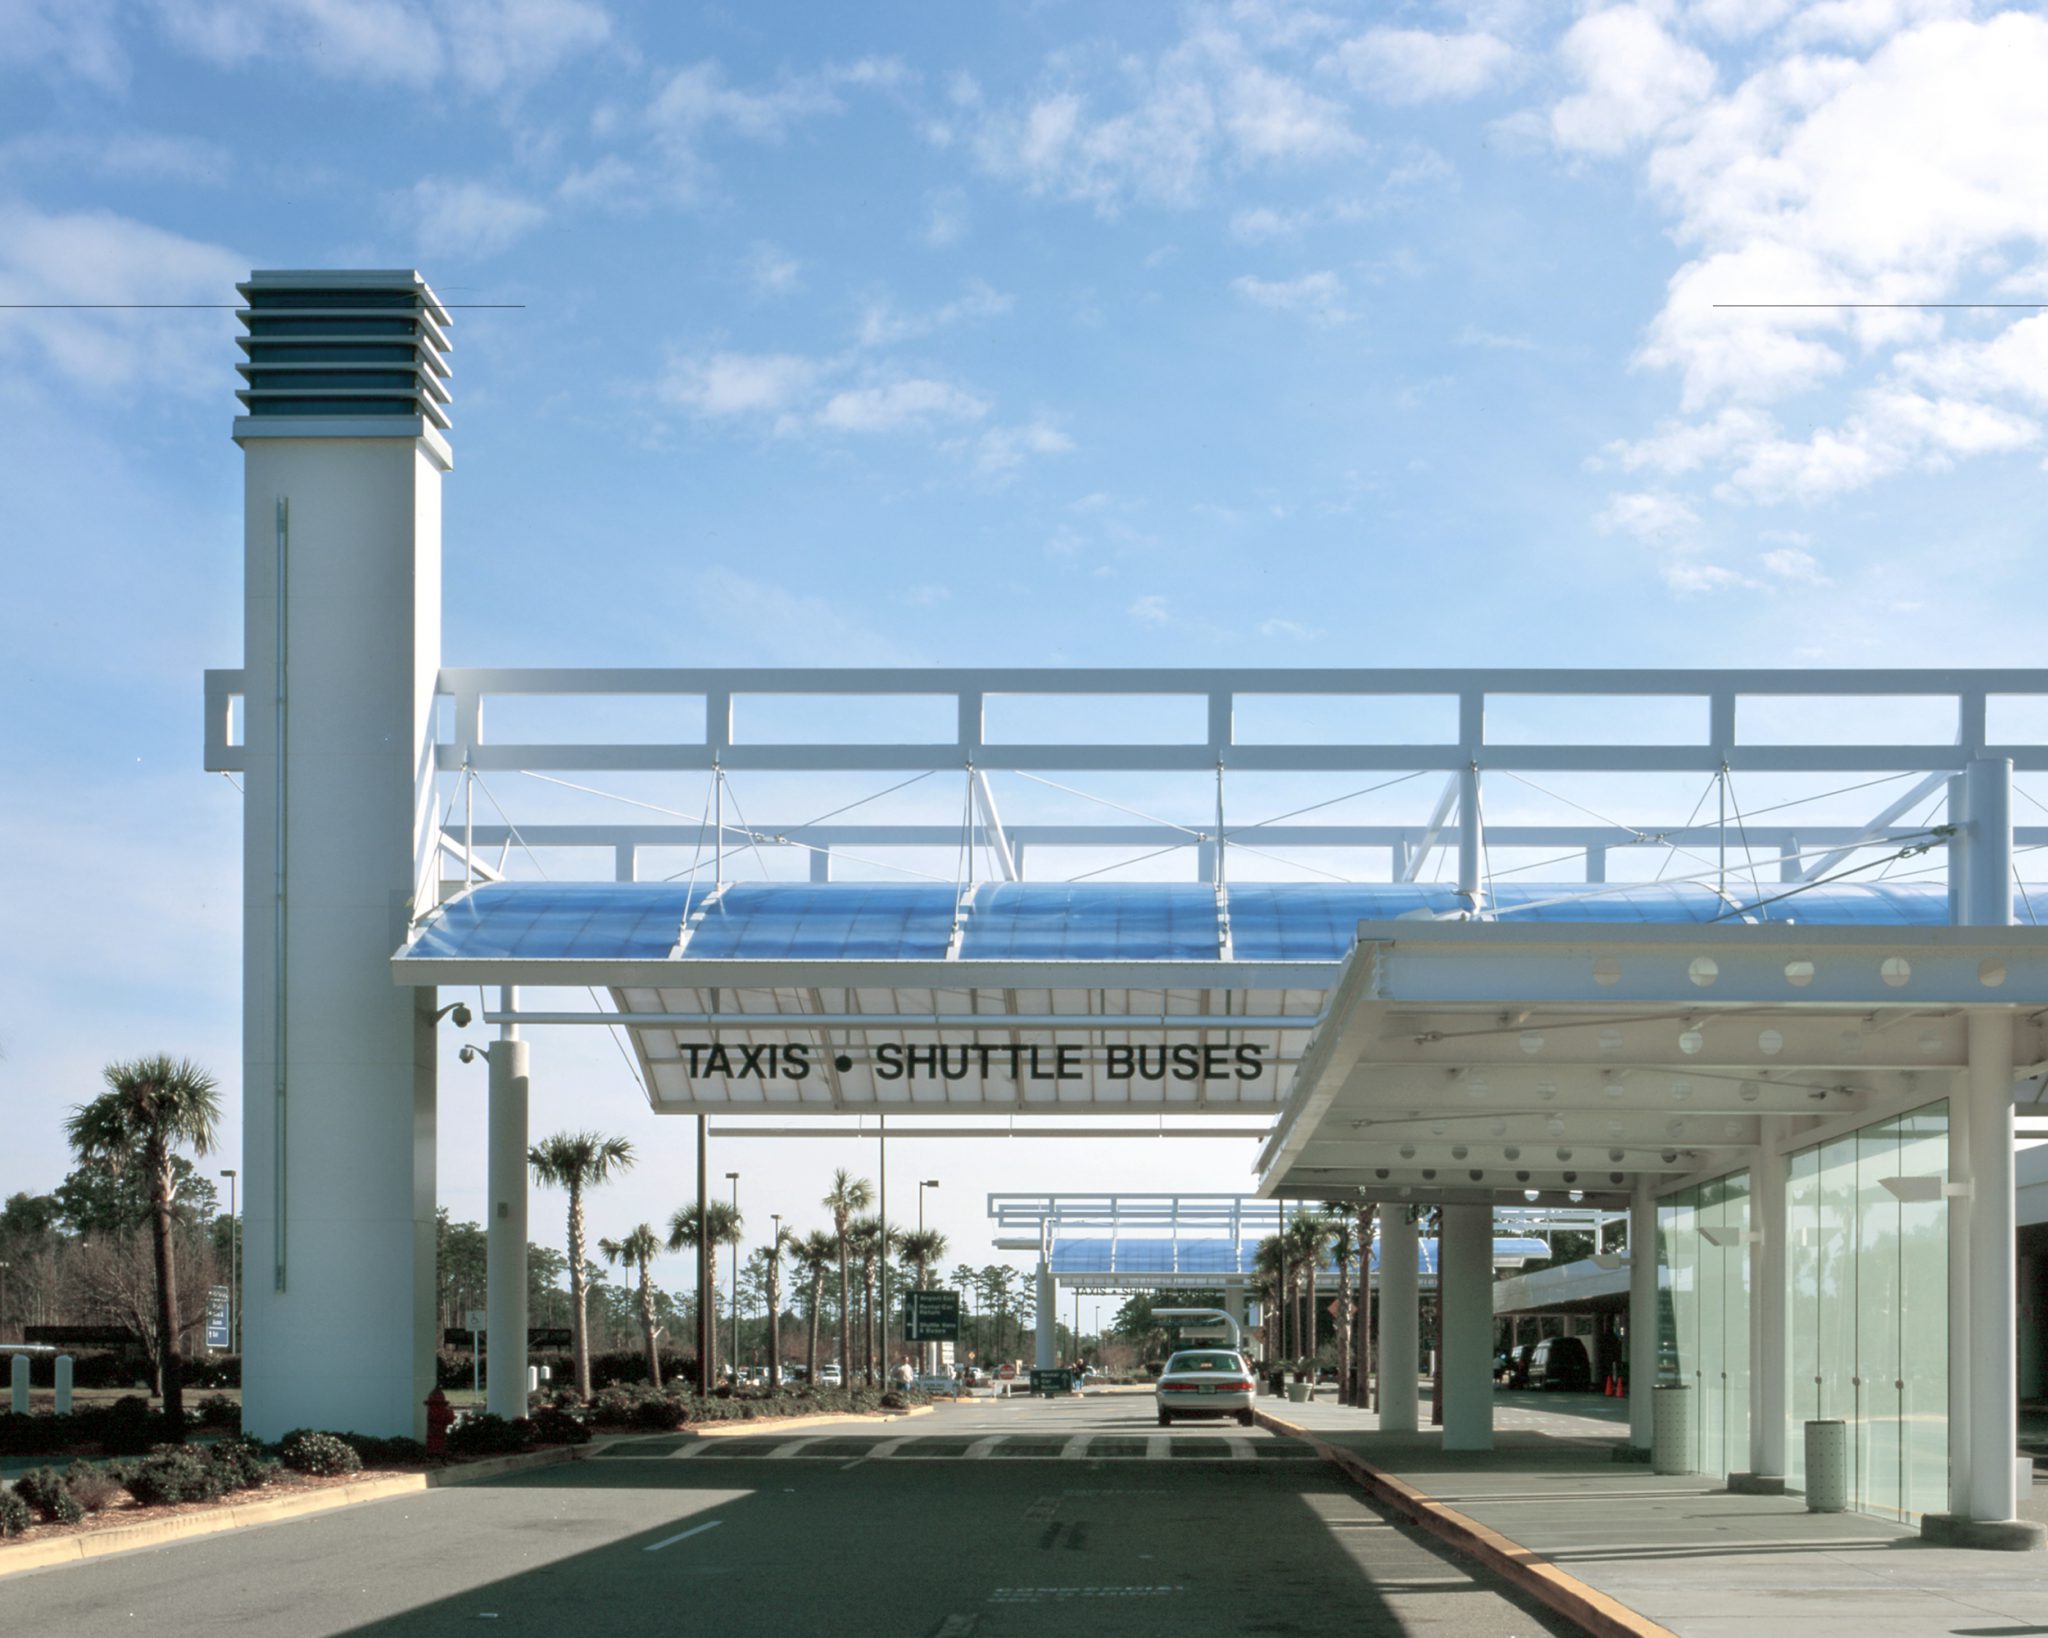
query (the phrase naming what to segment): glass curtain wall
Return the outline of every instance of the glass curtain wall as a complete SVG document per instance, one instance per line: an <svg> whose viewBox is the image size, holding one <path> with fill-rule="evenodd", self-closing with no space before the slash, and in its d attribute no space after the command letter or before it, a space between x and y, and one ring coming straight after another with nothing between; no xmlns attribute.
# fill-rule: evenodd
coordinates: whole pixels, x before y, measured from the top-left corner
<svg viewBox="0 0 2048 1638"><path fill-rule="evenodd" d="M1659 1381L1684 1383L1695 1390L1693 1470L1716 1476L1747 1467L1749 1418L1749 1336L1750 1290L1748 1247L1750 1184L1748 1172L1737 1172L1664 1197L1659 1205L1660 1322Z"/></svg>
<svg viewBox="0 0 2048 1638"><path fill-rule="evenodd" d="M1788 1453L1791 1484L1804 1485L1803 1422L1836 1418L1849 1424L1851 1508L1901 1521L1948 1506L1948 1212L1946 1200L1904 1203L1883 1185L1886 1178L1948 1175L1948 1106L1944 1101L1876 1123L1788 1157L1789 1405Z"/></svg>

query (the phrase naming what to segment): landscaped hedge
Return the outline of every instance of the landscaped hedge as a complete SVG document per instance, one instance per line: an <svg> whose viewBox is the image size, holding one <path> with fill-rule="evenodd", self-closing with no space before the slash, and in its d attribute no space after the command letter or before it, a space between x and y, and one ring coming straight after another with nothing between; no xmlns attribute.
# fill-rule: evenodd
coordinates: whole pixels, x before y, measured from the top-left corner
<svg viewBox="0 0 2048 1638"><path fill-rule="evenodd" d="M168 1428L162 1413L152 1410L148 1401L138 1396L127 1396L108 1405L82 1405L69 1416L59 1417L52 1414L0 1415L0 1456L28 1456L64 1454L92 1445L112 1455L144 1454L165 1439Z"/></svg>
<svg viewBox="0 0 2048 1638"><path fill-rule="evenodd" d="M708 1399L675 1391L616 1385L594 1395L590 1408L591 1420L603 1425L661 1432L690 1424L834 1413L870 1413L929 1401L922 1392L864 1387L846 1388L787 1388L772 1394L765 1389L728 1391Z"/></svg>

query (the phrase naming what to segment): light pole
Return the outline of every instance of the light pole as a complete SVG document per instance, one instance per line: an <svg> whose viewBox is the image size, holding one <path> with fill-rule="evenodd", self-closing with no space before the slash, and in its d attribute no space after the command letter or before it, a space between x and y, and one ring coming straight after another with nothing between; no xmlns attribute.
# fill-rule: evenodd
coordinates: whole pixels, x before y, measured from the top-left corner
<svg viewBox="0 0 2048 1638"><path fill-rule="evenodd" d="M0 1261L0 1332L4 1332L6 1309L6 1274L12 1264L5 1261Z"/></svg>
<svg viewBox="0 0 2048 1638"><path fill-rule="evenodd" d="M733 1301L733 1382L739 1381L739 1232L739 1172L727 1171L724 1179L733 1186Z"/></svg>
<svg viewBox="0 0 2048 1638"><path fill-rule="evenodd" d="M927 1189L936 1189L939 1185L939 1180L919 1180L918 1187L918 1229L921 1241L925 1229L924 1206L924 1194ZM937 1374L936 1344L925 1343L920 1345L920 1364L927 1373Z"/></svg>
<svg viewBox="0 0 2048 1638"><path fill-rule="evenodd" d="M237 1169L228 1168L219 1173L230 1182L231 1319L230 1346L238 1356L241 1313L241 1294L239 1280L239 1226L237 1208Z"/></svg>

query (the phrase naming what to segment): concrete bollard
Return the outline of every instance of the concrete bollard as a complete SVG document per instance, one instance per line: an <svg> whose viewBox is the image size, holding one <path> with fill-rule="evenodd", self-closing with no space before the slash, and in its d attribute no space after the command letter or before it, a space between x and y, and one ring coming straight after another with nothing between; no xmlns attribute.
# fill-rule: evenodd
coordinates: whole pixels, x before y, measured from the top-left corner
<svg viewBox="0 0 2048 1638"><path fill-rule="evenodd" d="M74 1357L64 1353L57 1357L55 1364L55 1413L60 1416L69 1416L72 1412L74 1373Z"/></svg>
<svg viewBox="0 0 2048 1638"><path fill-rule="evenodd" d="M11 1360L11 1407L14 1414L26 1416L30 1410L30 1360L25 1354L14 1354Z"/></svg>
<svg viewBox="0 0 2048 1638"><path fill-rule="evenodd" d="M1845 1422L1841 1420L1808 1420L1804 1425L1805 1481L1808 1512L1841 1512L1847 1510L1849 1479L1849 1449Z"/></svg>
<svg viewBox="0 0 2048 1638"><path fill-rule="evenodd" d="M528 1394L533 1394L539 1391L541 1373L539 1367L530 1365L528 1369Z"/></svg>
<svg viewBox="0 0 2048 1638"><path fill-rule="evenodd" d="M1680 1474L1693 1471L1693 1418L1692 1389L1687 1384L1660 1384L1653 1391L1652 1472L1662 1475Z"/></svg>

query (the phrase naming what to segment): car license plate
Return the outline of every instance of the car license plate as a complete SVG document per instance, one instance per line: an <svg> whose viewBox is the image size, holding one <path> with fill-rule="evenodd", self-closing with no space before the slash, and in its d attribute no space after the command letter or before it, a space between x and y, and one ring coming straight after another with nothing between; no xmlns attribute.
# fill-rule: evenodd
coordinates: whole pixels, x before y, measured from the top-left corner
<svg viewBox="0 0 2048 1638"><path fill-rule="evenodd" d="M1207 1384L1199 1385L1197 1392L1204 1394L1211 1394L1216 1391L1213 1386Z"/></svg>

